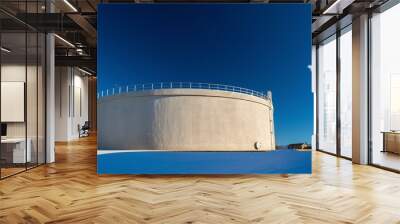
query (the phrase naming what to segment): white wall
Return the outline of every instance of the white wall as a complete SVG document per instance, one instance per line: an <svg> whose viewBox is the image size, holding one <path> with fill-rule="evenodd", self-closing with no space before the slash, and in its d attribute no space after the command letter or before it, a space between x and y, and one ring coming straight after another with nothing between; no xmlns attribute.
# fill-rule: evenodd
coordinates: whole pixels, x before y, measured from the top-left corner
<svg viewBox="0 0 400 224"><path fill-rule="evenodd" d="M83 125L88 119L88 78L76 68L68 67L56 67L55 99L55 141L67 141L79 138L78 125Z"/></svg>
<svg viewBox="0 0 400 224"><path fill-rule="evenodd" d="M26 74L25 70L26 68L24 63L24 65L20 64L9 64L7 65L2 65L1 68L1 81L12 81L25 82L25 76ZM8 137L24 137L25 135L25 123L23 122L13 122L7 124L7 133ZM6 110L6 108L1 108L2 110ZM28 70L30 69L28 66Z"/></svg>
<svg viewBox="0 0 400 224"><path fill-rule="evenodd" d="M78 124L83 125L85 121L88 121L88 77L83 77L80 72L77 76L76 74L76 70L75 69L74 82L73 81L74 89L73 95L74 103L74 108L72 108L72 114L71 127L72 127L71 131L71 135L75 138L79 137L78 127L77 129Z"/></svg>
<svg viewBox="0 0 400 224"><path fill-rule="evenodd" d="M68 138L68 132L67 117L69 116L68 111L69 104L68 103L69 98L68 93L69 84L70 84L68 72L70 68L64 67L56 67L55 72L55 129L55 140L62 141L66 141Z"/></svg>
<svg viewBox="0 0 400 224"><path fill-rule="evenodd" d="M36 67L32 66L25 67L25 64L21 65L22 64L6 64L1 66L1 81L6 82L26 82L25 78L26 74L26 68L27 70L29 85L36 85L36 81L29 75L34 74L36 77ZM28 88L27 99L28 106L30 106L31 110L27 111L30 112L27 114L28 122L34 122L35 124L28 124L28 129L30 128L31 127L36 130L36 117L36 113L31 113L31 112L33 106L36 111L36 89ZM7 133L9 137L25 137L25 122L7 122ZM28 137L30 137L29 135L30 131L28 130ZM30 104L30 103L34 101L34 104ZM6 108L2 108L2 110L6 110Z"/></svg>
<svg viewBox="0 0 400 224"><path fill-rule="evenodd" d="M26 85L26 108L24 104L21 112L27 114L26 121L16 122L7 122L7 137L12 138L22 138L26 135L29 140L33 160L35 163L37 158L39 158L39 163L44 163L44 144L45 146L44 137L45 132L44 129L45 124L44 115L44 83L42 69L41 65L39 67L28 65L26 68L25 64L17 63L8 63L1 65L1 82L24 82ZM2 107L1 110L9 110L11 109ZM40 153L38 157L36 153ZM7 97L3 95L2 98Z"/></svg>
<svg viewBox="0 0 400 224"><path fill-rule="evenodd" d="M25 70L26 68L24 63L24 65L16 64L10 64L6 65L2 65L1 68L1 80L4 81L12 81L25 82L25 76L26 74ZM7 123L7 137L25 137L25 122L10 122L12 123ZM6 110L6 108L1 108L2 110Z"/></svg>

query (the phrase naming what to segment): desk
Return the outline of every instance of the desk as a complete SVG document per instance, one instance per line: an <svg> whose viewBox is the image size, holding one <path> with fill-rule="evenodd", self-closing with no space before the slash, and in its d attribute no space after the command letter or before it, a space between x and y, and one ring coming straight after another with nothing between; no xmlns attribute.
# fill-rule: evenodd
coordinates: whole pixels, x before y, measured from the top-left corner
<svg viewBox="0 0 400 224"><path fill-rule="evenodd" d="M25 138L7 138L5 139L1 139L2 150L1 154L3 159L5 159L7 163L20 163L31 162L31 139L27 138L27 146L25 151Z"/></svg>
<svg viewBox="0 0 400 224"><path fill-rule="evenodd" d="M390 131L386 132L382 132L383 134L383 151L381 152L390 152L398 154L400 154L400 133L399 131L393 132L395 131Z"/></svg>

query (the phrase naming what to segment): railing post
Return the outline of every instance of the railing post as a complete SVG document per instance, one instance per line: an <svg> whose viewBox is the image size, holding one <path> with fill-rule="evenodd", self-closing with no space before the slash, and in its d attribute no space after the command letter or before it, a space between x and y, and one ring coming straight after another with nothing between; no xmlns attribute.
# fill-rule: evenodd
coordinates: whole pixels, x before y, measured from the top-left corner
<svg viewBox="0 0 400 224"><path fill-rule="evenodd" d="M106 89L106 96L108 96L108 89Z"/></svg>
<svg viewBox="0 0 400 224"><path fill-rule="evenodd" d="M189 82L189 88L193 87L192 86L191 82Z"/></svg>
<svg viewBox="0 0 400 224"><path fill-rule="evenodd" d="M116 94L115 93L114 86L112 89L112 95Z"/></svg>
<svg viewBox="0 0 400 224"><path fill-rule="evenodd" d="M120 85L119 90L119 94L121 94L122 90Z"/></svg>
<svg viewBox="0 0 400 224"><path fill-rule="evenodd" d="M102 89L101 94L102 98L104 95L104 91Z"/></svg>
<svg viewBox="0 0 400 224"><path fill-rule="evenodd" d="M161 89L163 89L163 83L161 81Z"/></svg>
<svg viewBox="0 0 400 224"><path fill-rule="evenodd" d="M154 87L153 82L151 85L151 88L153 91Z"/></svg>
<svg viewBox="0 0 400 224"><path fill-rule="evenodd" d="M129 92L129 86L127 84L126 88L126 92Z"/></svg>

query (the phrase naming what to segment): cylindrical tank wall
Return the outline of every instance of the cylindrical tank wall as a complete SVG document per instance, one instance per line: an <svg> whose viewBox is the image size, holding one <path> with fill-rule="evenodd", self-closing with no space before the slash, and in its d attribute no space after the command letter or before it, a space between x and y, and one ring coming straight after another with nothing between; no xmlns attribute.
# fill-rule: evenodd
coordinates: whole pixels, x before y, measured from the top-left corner
<svg viewBox="0 0 400 224"><path fill-rule="evenodd" d="M98 102L98 145L100 150L167 150L190 151L236 151L271 150L275 148L275 137L273 131L272 102L268 100L246 94L214 90L192 89L163 89L138 92L134 92L100 98ZM258 142L259 149L255 149Z"/></svg>

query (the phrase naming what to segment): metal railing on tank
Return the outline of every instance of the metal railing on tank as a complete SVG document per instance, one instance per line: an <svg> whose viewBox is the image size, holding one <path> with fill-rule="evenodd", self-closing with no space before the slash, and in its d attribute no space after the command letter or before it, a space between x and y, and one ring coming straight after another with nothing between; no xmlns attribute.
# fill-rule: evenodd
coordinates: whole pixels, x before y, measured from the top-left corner
<svg viewBox="0 0 400 224"><path fill-rule="evenodd" d="M110 89L102 90L96 94L98 99L104 97L117 95L130 92L135 92L152 90L165 89L204 89L224 91L230 92L234 92L246 94L258 97L265 99L270 99L270 94L267 94L249 89L230 85L216 84L210 83L188 82L160 82L156 83L138 84L133 85L121 86Z"/></svg>

